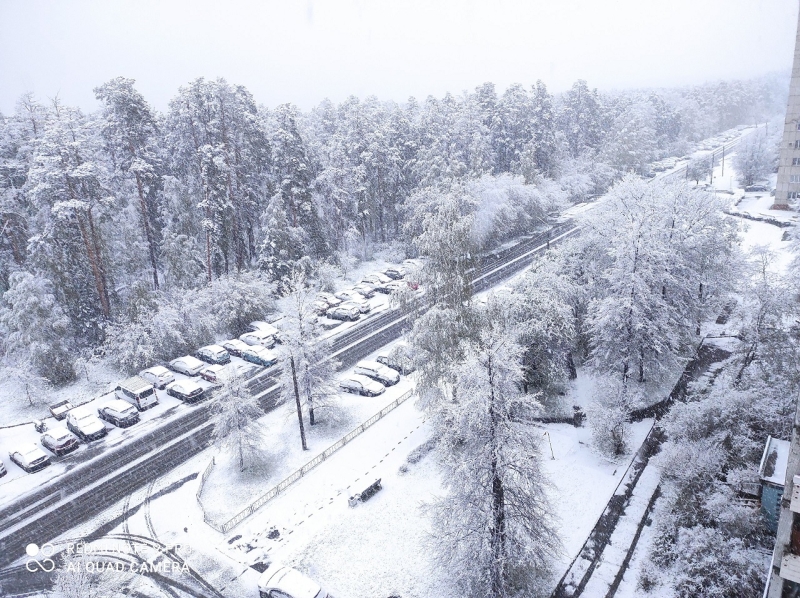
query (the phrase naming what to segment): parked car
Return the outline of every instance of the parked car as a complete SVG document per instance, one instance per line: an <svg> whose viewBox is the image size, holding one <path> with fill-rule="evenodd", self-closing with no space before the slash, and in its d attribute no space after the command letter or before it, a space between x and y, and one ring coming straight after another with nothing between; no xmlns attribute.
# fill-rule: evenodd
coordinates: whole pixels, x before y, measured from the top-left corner
<svg viewBox="0 0 800 598"><path fill-rule="evenodd" d="M42 445L57 456L61 456L77 449L79 445L78 438L64 427L58 426L46 431L41 437L41 441Z"/></svg>
<svg viewBox="0 0 800 598"><path fill-rule="evenodd" d="M171 361L169 364L170 368L177 372L190 376L195 376L199 375L200 370L204 368L206 364L193 356L184 356Z"/></svg>
<svg viewBox="0 0 800 598"><path fill-rule="evenodd" d="M154 388L162 390L170 383L174 381L175 377L173 373L165 367L161 366L155 366L140 372L139 376L153 385Z"/></svg>
<svg viewBox="0 0 800 598"><path fill-rule="evenodd" d="M209 365L200 372L200 377L210 382L214 383L223 381L228 376L237 375L241 377L246 376L251 367L240 363L235 364L221 365Z"/></svg>
<svg viewBox="0 0 800 598"><path fill-rule="evenodd" d="M11 460L28 473L32 473L50 465L50 458L39 446L32 442L22 444L15 450L9 451L9 456Z"/></svg>
<svg viewBox="0 0 800 598"><path fill-rule="evenodd" d="M192 380L179 380L168 385L166 391L168 395L175 397L187 403L193 403L203 399L204 390L198 383Z"/></svg>
<svg viewBox="0 0 800 598"><path fill-rule="evenodd" d="M756 185L752 185L745 187L745 192L766 192L769 190L767 186L760 184L754 184Z"/></svg>
<svg viewBox="0 0 800 598"><path fill-rule="evenodd" d="M335 296L339 299L343 301L347 301L366 302L366 297L360 293L354 290L346 290L337 292Z"/></svg>
<svg viewBox="0 0 800 598"><path fill-rule="evenodd" d="M404 278L406 274L405 268L399 266L397 267L390 267L383 270L383 274L389 278L395 280L400 280Z"/></svg>
<svg viewBox="0 0 800 598"><path fill-rule="evenodd" d="M224 365L230 363L231 359L230 355L226 349L219 345L214 344L203 347L196 352L195 356L199 359L207 363L217 365Z"/></svg>
<svg viewBox="0 0 800 598"><path fill-rule="evenodd" d="M63 420L65 417L67 412L73 408L73 405L67 400L63 400L50 405L49 408L52 416L57 420Z"/></svg>
<svg viewBox="0 0 800 598"><path fill-rule="evenodd" d="M373 361L359 361L354 369L354 373L366 376L386 386L392 386L398 383L400 379L399 373L395 370L377 362Z"/></svg>
<svg viewBox="0 0 800 598"><path fill-rule="evenodd" d="M272 351L266 347L252 346L242 353L242 359L249 362L266 367L270 367L276 364L278 361L277 355Z"/></svg>
<svg viewBox="0 0 800 598"><path fill-rule="evenodd" d="M378 353L376 360L379 363L395 370L401 374L406 375L414 371L413 363L408 352L409 348L407 344L403 342L398 342L393 348L384 350Z"/></svg>
<svg viewBox="0 0 800 598"><path fill-rule="evenodd" d="M253 346L260 346L268 348L273 348L276 342L274 335L264 331L258 330L256 331L248 332L241 335L239 339L248 345Z"/></svg>
<svg viewBox="0 0 800 598"><path fill-rule="evenodd" d="M213 383L219 381L224 374L224 372L227 367L228 366L216 364L212 364L207 366L199 372L199 376L205 380Z"/></svg>
<svg viewBox="0 0 800 598"><path fill-rule="evenodd" d="M241 357L241 352L249 348L248 344L238 339L232 339L223 342L222 347L232 355L239 357Z"/></svg>
<svg viewBox="0 0 800 598"><path fill-rule="evenodd" d="M120 428L124 428L132 426L140 420L139 412L135 406L124 400L116 399L98 408L98 416L102 419Z"/></svg>
<svg viewBox="0 0 800 598"><path fill-rule="evenodd" d="M368 299L374 297L376 292L374 286L369 284L363 283L359 283L352 288L352 290L360 294L364 297Z"/></svg>
<svg viewBox="0 0 800 598"><path fill-rule="evenodd" d="M334 598L316 583L295 569L281 565L273 562L259 577L258 584L260 598Z"/></svg>
<svg viewBox="0 0 800 598"><path fill-rule="evenodd" d="M0 477L2 477L6 475L7 474L7 470L3 462L1 460L0 462Z"/></svg>
<svg viewBox="0 0 800 598"><path fill-rule="evenodd" d="M107 430L102 421L90 411L88 407L80 406L69 411L66 416L67 428L80 439L85 442L97 440L106 436Z"/></svg>
<svg viewBox="0 0 800 598"><path fill-rule="evenodd" d="M136 407L139 411L143 411L158 404L158 399L153 386L149 381L139 376L134 376L119 383L115 390L115 396L121 400L126 401Z"/></svg>
<svg viewBox="0 0 800 598"><path fill-rule="evenodd" d="M377 396L381 394L385 391L384 385L363 375L355 374L351 374L340 379L339 387L348 392L365 396Z"/></svg>
<svg viewBox="0 0 800 598"><path fill-rule="evenodd" d="M249 324L247 331L250 332L261 331L276 337L279 335L279 329L272 324L264 321L254 321Z"/></svg>
<svg viewBox="0 0 800 598"><path fill-rule="evenodd" d="M327 317L335 320L350 321L355 321L359 319L360 315L360 309L357 307L350 307L338 306L340 307L330 308L326 313Z"/></svg>
<svg viewBox="0 0 800 598"><path fill-rule="evenodd" d="M335 307L339 306L343 301L331 293L321 292L316 295L317 300L323 301L328 304L329 307Z"/></svg>
<svg viewBox="0 0 800 598"><path fill-rule="evenodd" d="M362 278L360 284L370 285L378 292L386 294L390 292L385 285L393 279L381 274L371 274Z"/></svg>
<svg viewBox="0 0 800 598"><path fill-rule="evenodd" d="M312 302L311 307L315 314L320 316L324 316L329 308L330 310L330 306L327 302L320 300L316 300Z"/></svg>
<svg viewBox="0 0 800 598"><path fill-rule="evenodd" d="M360 311L358 312L362 314L366 314L371 311L371 307L366 300L357 301L353 300L341 302L340 307L347 308L352 308L354 307Z"/></svg>

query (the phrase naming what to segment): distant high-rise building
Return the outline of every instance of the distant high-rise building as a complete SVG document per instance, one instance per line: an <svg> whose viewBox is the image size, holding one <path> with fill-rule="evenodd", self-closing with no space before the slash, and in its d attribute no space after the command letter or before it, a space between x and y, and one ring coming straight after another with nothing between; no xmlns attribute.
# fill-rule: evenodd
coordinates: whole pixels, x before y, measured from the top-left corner
<svg viewBox="0 0 800 598"><path fill-rule="evenodd" d="M794 54L793 66L780 156L778 174L773 209L789 209L789 202L800 199L800 15L798 15L799 21Z"/></svg>

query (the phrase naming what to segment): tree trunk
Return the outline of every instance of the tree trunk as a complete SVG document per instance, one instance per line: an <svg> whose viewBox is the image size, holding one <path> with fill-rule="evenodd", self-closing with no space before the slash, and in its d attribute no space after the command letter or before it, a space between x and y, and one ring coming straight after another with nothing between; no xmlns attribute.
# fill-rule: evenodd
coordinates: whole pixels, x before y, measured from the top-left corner
<svg viewBox="0 0 800 598"><path fill-rule="evenodd" d="M302 446L303 450L308 450L306 440L302 415L302 411L299 391L296 372L294 357L290 355L290 362L292 374L296 403Z"/></svg>
<svg viewBox="0 0 800 598"><path fill-rule="evenodd" d="M159 290L158 268L157 266L155 240L153 236L150 224L149 209L144 195L142 183L139 173L135 172L136 183L140 202L140 206L145 234L148 245L149 252L149 256L153 272L154 289Z"/></svg>
<svg viewBox="0 0 800 598"><path fill-rule="evenodd" d="M498 450L496 434L497 416L494 405L495 399L491 357L488 363L488 371L490 391L489 404L490 436L489 440L491 453L490 467L492 483L492 519L490 532L491 562L491 597L496 598L504 597L505 524L504 499L504 489L498 466Z"/></svg>
<svg viewBox="0 0 800 598"><path fill-rule="evenodd" d="M95 283L95 287L99 298L102 312L105 319L110 319L110 304L105 282L105 278L97 256L94 251L96 246L90 237L90 233L86 230L86 226L83 222L79 213L75 213L75 217L84 245L90 265Z"/></svg>
<svg viewBox="0 0 800 598"><path fill-rule="evenodd" d="M315 421L314 408L313 397L309 387L307 385L306 391L306 398L308 405L310 425L312 426L315 425ZM307 384L310 378L309 371L308 361L306 358L304 366L306 377Z"/></svg>

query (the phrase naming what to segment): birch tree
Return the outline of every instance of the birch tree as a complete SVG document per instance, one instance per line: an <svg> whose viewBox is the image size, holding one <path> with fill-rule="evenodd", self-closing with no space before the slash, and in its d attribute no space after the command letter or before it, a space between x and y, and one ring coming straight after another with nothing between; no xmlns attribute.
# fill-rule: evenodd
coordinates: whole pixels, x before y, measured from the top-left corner
<svg viewBox="0 0 800 598"><path fill-rule="evenodd" d="M263 415L263 411L254 395L250 391L242 378L231 366L222 378L223 384L217 395L213 399L211 420L214 425L213 437L215 445L234 454L238 462L240 471L244 471L252 458L261 447L261 430L256 420Z"/></svg>

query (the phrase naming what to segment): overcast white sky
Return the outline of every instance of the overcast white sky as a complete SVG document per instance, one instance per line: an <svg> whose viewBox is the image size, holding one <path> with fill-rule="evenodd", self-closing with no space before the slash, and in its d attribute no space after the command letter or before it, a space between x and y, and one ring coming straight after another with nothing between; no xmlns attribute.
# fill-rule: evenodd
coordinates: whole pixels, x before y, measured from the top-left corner
<svg viewBox="0 0 800 598"><path fill-rule="evenodd" d="M271 106L292 101L306 110L327 96L337 102L352 94L402 101L413 95L419 98L470 89L485 81L493 81L501 91L514 81L528 85L541 78L553 92L564 90L578 77L601 89L688 84L723 78L748 77L791 67L797 24L798 0L218 0L0 0L0 112L11 112L20 93L31 90L44 99L58 94L64 102L90 110L96 107L92 88L117 75L136 79L138 88L154 106L163 111L179 86L199 76L224 78L247 86L259 102Z"/></svg>

